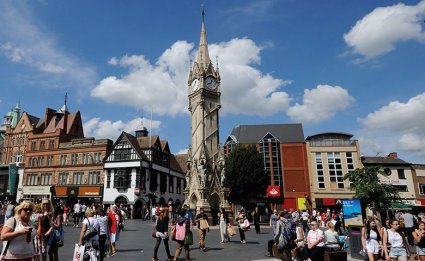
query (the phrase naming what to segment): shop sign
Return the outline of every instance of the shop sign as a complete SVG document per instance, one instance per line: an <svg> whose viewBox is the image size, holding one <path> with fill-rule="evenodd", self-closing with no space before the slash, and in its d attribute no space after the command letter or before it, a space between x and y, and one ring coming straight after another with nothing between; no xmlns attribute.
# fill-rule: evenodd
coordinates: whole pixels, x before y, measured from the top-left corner
<svg viewBox="0 0 425 261"><path fill-rule="evenodd" d="M78 195L81 196L100 196L100 187L79 187L79 191Z"/></svg>
<svg viewBox="0 0 425 261"><path fill-rule="evenodd" d="M281 195L280 190L280 186L274 185L269 185L267 188L267 193L266 197L280 197Z"/></svg>
<svg viewBox="0 0 425 261"><path fill-rule="evenodd" d="M22 190L24 195L39 195L50 194L50 190L49 192L50 187L46 186L24 186Z"/></svg>
<svg viewBox="0 0 425 261"><path fill-rule="evenodd" d="M396 185L407 185L407 181L404 179L400 180L396 180L384 179L386 180L381 180L382 185L383 184Z"/></svg>

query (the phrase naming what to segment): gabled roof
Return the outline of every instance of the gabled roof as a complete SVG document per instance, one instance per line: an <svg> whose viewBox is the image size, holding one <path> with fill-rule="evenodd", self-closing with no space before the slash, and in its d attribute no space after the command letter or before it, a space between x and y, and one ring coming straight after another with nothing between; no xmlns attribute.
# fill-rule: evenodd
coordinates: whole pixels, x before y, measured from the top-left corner
<svg viewBox="0 0 425 261"><path fill-rule="evenodd" d="M411 165L411 164L399 158L387 157L376 157L362 156L361 159L363 164L366 165L407 165Z"/></svg>
<svg viewBox="0 0 425 261"><path fill-rule="evenodd" d="M105 155L105 159L106 159L111 155L114 150L114 149L118 143L125 139L129 142L132 147L139 156L141 159L149 161L148 160L148 159L139 146L137 139L132 135L128 133L123 131L117 139L113 145L110 151Z"/></svg>
<svg viewBox="0 0 425 261"><path fill-rule="evenodd" d="M184 173L186 173L187 169L187 166L188 154L175 154L177 155L172 155L170 158L170 165L171 169Z"/></svg>
<svg viewBox="0 0 425 261"><path fill-rule="evenodd" d="M169 145L167 140L162 140L160 141L161 145L161 149L164 153L166 150L166 152L171 154L170 152Z"/></svg>
<svg viewBox="0 0 425 261"><path fill-rule="evenodd" d="M265 124L263 125L240 125L234 128L231 133L231 136L234 136L238 143L245 144L255 144L259 142L267 133L269 133L279 140L282 143L301 143L305 142L302 124Z"/></svg>
<svg viewBox="0 0 425 261"><path fill-rule="evenodd" d="M152 148L156 142L157 143L159 144L157 145L161 147L161 144L159 140L159 136L157 135L153 135L155 136L137 137L137 139L138 143L141 149L145 149Z"/></svg>

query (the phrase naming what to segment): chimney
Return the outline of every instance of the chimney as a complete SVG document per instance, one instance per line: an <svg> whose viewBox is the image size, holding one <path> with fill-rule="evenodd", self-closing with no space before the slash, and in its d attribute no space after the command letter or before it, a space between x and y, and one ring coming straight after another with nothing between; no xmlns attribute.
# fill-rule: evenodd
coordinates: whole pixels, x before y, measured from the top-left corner
<svg viewBox="0 0 425 261"><path fill-rule="evenodd" d="M388 157L391 158L398 158L397 152L392 152L388 154Z"/></svg>

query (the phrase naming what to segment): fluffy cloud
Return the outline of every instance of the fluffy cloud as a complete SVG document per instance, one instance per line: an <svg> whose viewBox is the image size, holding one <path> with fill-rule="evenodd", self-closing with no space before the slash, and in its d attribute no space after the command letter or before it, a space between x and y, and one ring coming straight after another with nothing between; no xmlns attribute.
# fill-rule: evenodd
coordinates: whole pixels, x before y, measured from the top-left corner
<svg viewBox="0 0 425 261"><path fill-rule="evenodd" d="M157 61L153 64L142 55L132 55L119 58L115 57L110 59L109 64L122 67L128 68L128 73L120 77L110 76L102 80L91 92L92 96L99 98L109 103L119 104L147 110L152 109L156 114L176 116L187 112L188 100L187 102L188 89L187 82L190 60L195 58L196 52L194 45L185 41L177 41L159 57ZM251 39L234 39L228 42L209 45L210 57L220 56L220 73L223 80L221 84L223 113L269 116L287 109L290 99L287 93L280 91L280 88L291 83L282 79L275 78L270 74L264 74L253 66L261 63L260 53L263 47L256 45Z"/></svg>
<svg viewBox="0 0 425 261"><path fill-rule="evenodd" d="M422 29L423 18L425 14L425 2L424 0L413 6L409 6L402 3L386 7L378 7L364 17L355 24L348 33L344 34L344 39L347 45L351 48L354 53L362 55L367 60L389 52L395 49L395 45L399 42L414 40L423 42L425 39L425 33Z"/></svg>
<svg viewBox="0 0 425 261"><path fill-rule="evenodd" d="M62 86L63 87L85 87L93 85L98 78L97 74L94 69L78 60L73 55L62 50L54 37L49 33L39 28L25 2L11 1L0 1L0 9L3 13L0 17L0 23L2 27L0 31L0 54L8 58L10 62L26 65L36 70L36 74L32 76L27 74L27 78L37 82L37 85L52 87Z"/></svg>
<svg viewBox="0 0 425 261"><path fill-rule="evenodd" d="M347 109L354 101L354 97L350 96L347 90L339 86L319 85L316 88L311 90L307 89L304 90L303 103L301 104L296 103L296 104L288 109L287 114L295 121L306 123L316 123L324 121L334 116L339 111Z"/></svg>
<svg viewBox="0 0 425 261"><path fill-rule="evenodd" d="M398 101L393 101L373 112L368 114L367 117L358 119L358 121L365 126L366 130L383 131L387 131L390 135L394 136L394 140L398 140L398 144L393 144L394 147L403 151L416 153L416 154L425 156L425 92L410 99L405 103Z"/></svg>
<svg viewBox="0 0 425 261"><path fill-rule="evenodd" d="M99 118L92 118L84 122L84 131L86 137L107 138L112 140L116 140L123 130L133 135L135 130L139 129L141 126L141 122L143 121L145 126L147 127L149 131L156 130L160 128L162 122L153 120L151 121L144 118L143 119L139 118L134 119L128 122L124 122L120 120L113 122L109 120L102 120Z"/></svg>

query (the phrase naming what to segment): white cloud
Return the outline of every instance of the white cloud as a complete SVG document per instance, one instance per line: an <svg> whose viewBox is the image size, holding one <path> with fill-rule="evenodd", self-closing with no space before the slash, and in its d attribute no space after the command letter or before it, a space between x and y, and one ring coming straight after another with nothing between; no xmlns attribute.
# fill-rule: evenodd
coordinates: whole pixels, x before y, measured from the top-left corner
<svg viewBox="0 0 425 261"><path fill-rule="evenodd" d="M371 59L394 50L397 43L412 40L424 42L425 38L425 33L422 29L422 25L425 12L425 1L423 0L416 5L411 6L400 3L392 6L384 7L378 7L358 21L355 24L348 33L344 34L344 39L347 45L352 48L352 52L363 56L365 60Z"/></svg>
<svg viewBox="0 0 425 261"><path fill-rule="evenodd" d="M108 138L115 141L121 133L123 131L127 132L134 135L134 131L140 128L142 120L141 118L136 118L128 122L124 122L120 120L113 122L109 120L102 120L99 118L92 118L84 122L84 131L86 137L96 137L97 139L104 138ZM151 120L143 118L143 122L148 129L150 131L159 129L161 125L161 121L152 120L151 124Z"/></svg>
<svg viewBox="0 0 425 261"><path fill-rule="evenodd" d="M181 150L176 153L175 154L175 155L180 154L187 154L188 153L188 149L183 149Z"/></svg>
<svg viewBox="0 0 425 261"><path fill-rule="evenodd" d="M98 78L96 71L94 69L60 48L60 44L50 32L41 29L41 26L36 26L40 23L33 16L25 1L0 1L0 9L2 13L0 17L1 30L0 31L0 54L3 54L11 62L26 65L34 69L37 73L32 76L27 74L26 77L30 80L32 79L38 85L52 87L82 87L86 88L94 85Z"/></svg>
<svg viewBox="0 0 425 261"><path fill-rule="evenodd" d="M114 57L109 60L110 65L125 67L129 69L128 73L120 77L110 76L102 80L91 92L92 96L99 98L109 103L125 105L146 110L152 109L156 114L176 116L187 112L188 102L188 88L187 84L189 64L196 54L193 44L185 41L177 41L168 49L164 51L157 61L153 64L142 55L127 55L120 58ZM251 39L234 39L228 42L209 45L210 57L220 56L220 74L223 80L221 84L222 97L221 101L223 106L222 113L241 114L267 116L287 110L290 100L288 94L278 89L292 82L276 78L269 74L264 74L253 66L261 63L260 53L263 47L256 45Z"/></svg>
<svg viewBox="0 0 425 261"><path fill-rule="evenodd" d="M398 150L415 153L419 155L425 156L425 93L423 93L411 98L405 103L398 101L393 101L375 111L370 113L364 118L359 118L358 121L365 126L365 130L370 130L382 132L387 131L398 143L392 143L393 150Z"/></svg>
<svg viewBox="0 0 425 261"><path fill-rule="evenodd" d="M296 103L296 104L288 109L287 113L293 120L304 123L318 123L327 120L332 117L338 112L346 109L354 102L354 98L350 96L347 90L339 86L319 85L316 88L311 90L307 89L304 90L303 103L301 104Z"/></svg>

